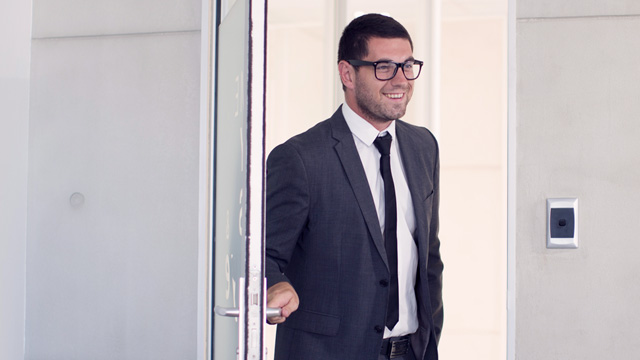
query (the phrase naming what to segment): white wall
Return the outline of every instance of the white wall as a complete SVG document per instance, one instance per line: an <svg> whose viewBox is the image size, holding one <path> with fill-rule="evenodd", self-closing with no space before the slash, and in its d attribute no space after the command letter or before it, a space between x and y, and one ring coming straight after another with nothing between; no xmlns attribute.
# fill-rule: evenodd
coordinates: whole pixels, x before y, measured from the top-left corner
<svg viewBox="0 0 640 360"><path fill-rule="evenodd" d="M640 214L640 124L638 117L640 110L640 3L635 0L599 2L578 0L562 1L518 0L517 5L517 131L516 248L516 356L517 360L560 359L634 359L640 351L639 307L640 287L637 277L640 272L639 252ZM545 199L554 197L579 197L580 247L574 250L550 250L545 247Z"/></svg>
<svg viewBox="0 0 640 360"><path fill-rule="evenodd" d="M60 358L71 359L194 359L197 351L197 324L199 152L200 44L201 1L129 1L34 0L33 9L33 32L30 99L26 301L26 359Z"/></svg>
<svg viewBox="0 0 640 360"><path fill-rule="evenodd" d="M0 2L0 48L2 52L0 59L0 295L0 359L22 359L24 352L24 312L27 204L27 181L29 105L29 71L31 20L31 1L12 0Z"/></svg>
<svg viewBox="0 0 640 360"><path fill-rule="evenodd" d="M445 359L497 360L505 358L506 336L506 241L504 228L506 212L505 199L505 177L506 77L506 14L497 12L491 16L475 13L457 17L444 17L441 24L441 120L439 141L441 150L441 199L440 220L441 251L445 265L443 298L445 310L445 323L439 347L441 356Z"/></svg>

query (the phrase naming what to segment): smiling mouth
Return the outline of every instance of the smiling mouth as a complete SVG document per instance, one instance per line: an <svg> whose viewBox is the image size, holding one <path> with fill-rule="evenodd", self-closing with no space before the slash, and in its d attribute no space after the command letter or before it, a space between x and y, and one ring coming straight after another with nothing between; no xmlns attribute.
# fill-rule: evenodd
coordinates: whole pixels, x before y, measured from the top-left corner
<svg viewBox="0 0 640 360"><path fill-rule="evenodd" d="M400 99L405 95L402 93L394 93L392 94L385 94L385 96L391 99Z"/></svg>

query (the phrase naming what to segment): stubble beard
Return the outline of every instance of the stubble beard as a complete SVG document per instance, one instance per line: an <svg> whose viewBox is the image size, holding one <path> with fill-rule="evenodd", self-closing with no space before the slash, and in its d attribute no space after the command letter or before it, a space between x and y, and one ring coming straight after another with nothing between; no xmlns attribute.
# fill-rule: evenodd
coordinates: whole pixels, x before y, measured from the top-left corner
<svg viewBox="0 0 640 360"><path fill-rule="evenodd" d="M384 124L400 118L405 115L407 106L409 101L409 98L403 103L392 106L386 106L377 101L371 93L367 91L362 91L360 86L356 86L355 93L356 104L359 107L363 114L365 119L375 123ZM407 91L404 96L408 96Z"/></svg>

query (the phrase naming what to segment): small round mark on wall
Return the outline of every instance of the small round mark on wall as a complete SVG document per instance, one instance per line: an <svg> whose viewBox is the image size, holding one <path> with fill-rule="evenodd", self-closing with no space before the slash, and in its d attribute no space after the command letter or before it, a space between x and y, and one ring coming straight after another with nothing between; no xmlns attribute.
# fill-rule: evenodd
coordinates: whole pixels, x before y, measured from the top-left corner
<svg viewBox="0 0 640 360"><path fill-rule="evenodd" d="M85 199L84 195L82 193L76 192L70 196L70 203L71 207L76 208L82 207L84 205Z"/></svg>

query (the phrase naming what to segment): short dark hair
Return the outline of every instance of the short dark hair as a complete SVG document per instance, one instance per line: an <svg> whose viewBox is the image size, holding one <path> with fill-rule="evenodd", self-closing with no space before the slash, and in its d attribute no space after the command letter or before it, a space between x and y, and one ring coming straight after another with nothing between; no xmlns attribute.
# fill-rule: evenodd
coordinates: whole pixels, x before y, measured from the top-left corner
<svg viewBox="0 0 640 360"><path fill-rule="evenodd" d="M410 44L413 51L413 44L410 35L404 26L391 17L379 14L367 14L356 18L350 22L344 30L340 39L338 49L338 63L342 60L361 60L368 55L368 42L370 38L375 37L390 39L391 38L398 38L407 39Z"/></svg>

